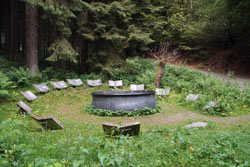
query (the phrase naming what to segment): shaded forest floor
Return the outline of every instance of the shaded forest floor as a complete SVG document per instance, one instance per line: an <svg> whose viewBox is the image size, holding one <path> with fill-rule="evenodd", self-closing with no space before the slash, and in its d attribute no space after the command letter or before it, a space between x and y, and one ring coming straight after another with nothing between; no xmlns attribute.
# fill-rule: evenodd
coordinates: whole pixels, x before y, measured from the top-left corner
<svg viewBox="0 0 250 167"><path fill-rule="evenodd" d="M215 76L219 76L216 74L221 74L226 75L230 74L234 75L240 79L238 80L244 80L244 78L250 78L250 58L247 53L242 53L242 51L236 49L220 50L212 49L209 51L207 51L207 54L202 56L200 55L192 54L183 56L174 62L173 63L173 64L178 65L191 67L192 68L215 73Z"/></svg>

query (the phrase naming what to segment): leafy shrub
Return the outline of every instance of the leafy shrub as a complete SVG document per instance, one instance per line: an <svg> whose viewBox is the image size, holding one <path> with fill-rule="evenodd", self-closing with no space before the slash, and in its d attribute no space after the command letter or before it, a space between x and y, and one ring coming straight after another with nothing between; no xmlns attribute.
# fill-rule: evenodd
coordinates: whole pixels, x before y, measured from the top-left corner
<svg viewBox="0 0 250 167"><path fill-rule="evenodd" d="M209 75L204 74L200 72L188 69L183 67L179 67L167 65L164 71L164 75L161 83L161 87L169 87L176 92L181 94L179 101L183 106L188 106L194 109L202 112L208 114L212 114L221 115L225 116L234 111L241 110L243 106L249 104L249 100L247 100L249 96L249 87L245 87L242 92L239 85L228 83L227 84L220 81ZM198 101L194 102L186 102L185 98L189 93L196 94L202 94ZM210 110L209 111L204 109L204 106L208 104L210 100L218 103L218 105Z"/></svg>
<svg viewBox="0 0 250 167"><path fill-rule="evenodd" d="M122 80L129 75L128 74L128 73L124 71L119 68L114 68L112 71L112 73L110 79L113 80Z"/></svg>
<svg viewBox="0 0 250 167"><path fill-rule="evenodd" d="M160 106L157 105L155 109L153 109L146 107L142 109L136 109L132 111L123 111L125 110L114 111L101 109L97 109L95 108L91 105L87 105L83 110L83 112L87 112L91 114L102 116L136 116L145 115L149 115L157 113L159 113L161 109Z"/></svg>
<svg viewBox="0 0 250 167"><path fill-rule="evenodd" d="M31 76L28 69L23 67L16 68L12 67L12 69L11 67L8 73L7 71L7 75L10 81L13 81L16 85L21 86L27 86L31 84Z"/></svg>
<svg viewBox="0 0 250 167"><path fill-rule="evenodd" d="M10 96L8 91L9 87L13 84L12 83L7 76L0 71L0 98L5 99L6 99Z"/></svg>
<svg viewBox="0 0 250 167"><path fill-rule="evenodd" d="M71 71L66 71L68 72L62 71L57 71L52 68L53 67L48 67L50 68L47 68L41 72L42 74L42 79L43 81L47 81L52 79L57 80L63 80L71 78L78 78L78 76L75 72Z"/></svg>
<svg viewBox="0 0 250 167"><path fill-rule="evenodd" d="M154 84L155 76L156 76L154 71L150 70L146 70L145 72L140 75L136 78L136 82L134 83L143 84L144 84L148 91L149 90L154 90L155 86L154 88Z"/></svg>
<svg viewBox="0 0 250 167"><path fill-rule="evenodd" d="M96 74L92 73L90 74L80 75L80 79L81 77L82 81L86 81L88 79L92 80L96 80L99 79L104 80L103 76Z"/></svg>
<svg viewBox="0 0 250 167"><path fill-rule="evenodd" d="M126 59L127 67L127 72L132 75L138 74L136 75L143 73L148 70L153 70L155 69L155 65L151 60L147 59L142 59L137 57L133 59Z"/></svg>

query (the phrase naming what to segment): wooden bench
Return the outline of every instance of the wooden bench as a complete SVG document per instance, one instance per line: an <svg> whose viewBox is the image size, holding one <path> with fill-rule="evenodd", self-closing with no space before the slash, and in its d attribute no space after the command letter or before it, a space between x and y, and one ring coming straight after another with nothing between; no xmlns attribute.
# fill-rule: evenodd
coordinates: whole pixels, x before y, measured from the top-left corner
<svg viewBox="0 0 250 167"><path fill-rule="evenodd" d="M108 83L109 87L114 88L122 87L123 85L123 81L122 80L112 81L114 80L109 80Z"/></svg>
<svg viewBox="0 0 250 167"><path fill-rule="evenodd" d="M144 84L137 85L135 84L131 84L130 86L130 90L133 91L143 91L144 89Z"/></svg>
<svg viewBox="0 0 250 167"><path fill-rule="evenodd" d="M61 89L64 89L68 87L68 86L64 81L60 81L56 82L52 81L50 82L54 89L59 89L57 90Z"/></svg>
<svg viewBox="0 0 250 167"><path fill-rule="evenodd" d="M67 79L67 81L71 86L75 87L82 86L83 85L83 81L82 83L81 79Z"/></svg>
<svg viewBox="0 0 250 167"><path fill-rule="evenodd" d="M100 79L96 80L87 80L87 84L88 86L97 87L102 85L102 83Z"/></svg>
<svg viewBox="0 0 250 167"><path fill-rule="evenodd" d="M30 91L26 91L24 92L19 92L29 101L33 101L37 99L37 96Z"/></svg>
<svg viewBox="0 0 250 167"><path fill-rule="evenodd" d="M138 122L128 123L120 126L117 124L112 123L108 122L103 122L102 124L105 134L108 135L114 136L119 135L128 135L132 136L135 135L139 135L140 129L140 122Z"/></svg>
<svg viewBox="0 0 250 167"><path fill-rule="evenodd" d="M34 84L33 83L34 88L40 93L46 93L50 91L50 88L44 83L38 85Z"/></svg>

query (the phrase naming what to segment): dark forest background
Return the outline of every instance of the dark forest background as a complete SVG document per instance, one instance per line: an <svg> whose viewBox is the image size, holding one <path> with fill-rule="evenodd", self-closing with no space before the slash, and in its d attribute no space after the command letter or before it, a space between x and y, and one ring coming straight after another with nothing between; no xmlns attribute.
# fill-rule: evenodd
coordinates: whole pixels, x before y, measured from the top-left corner
<svg viewBox="0 0 250 167"><path fill-rule="evenodd" d="M238 59L241 61L241 67L248 71L250 57L249 53L250 43L250 1L242 0L133 0L110 1L108 0L91 1L75 0L1 0L0 5L0 17L1 53L1 57L5 57L10 61L22 62L27 65L31 74L35 74L40 70L47 67L52 67L57 70L72 70L80 74L90 73L107 74L111 73L112 67L121 67L124 63L126 58L137 56L142 56L147 57L148 53L154 48L159 48L160 44L166 42L170 44L170 48L175 49L187 60L202 59L213 59L216 61L221 61L224 66L234 62ZM218 53L226 53L226 59L218 59Z"/></svg>

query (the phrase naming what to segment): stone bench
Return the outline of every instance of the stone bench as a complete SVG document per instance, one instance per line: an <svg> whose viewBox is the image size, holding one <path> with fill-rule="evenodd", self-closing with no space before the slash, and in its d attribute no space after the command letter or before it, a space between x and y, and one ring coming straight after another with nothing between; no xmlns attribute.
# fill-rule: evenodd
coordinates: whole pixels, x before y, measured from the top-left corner
<svg viewBox="0 0 250 167"><path fill-rule="evenodd" d="M50 88L44 83L38 85L34 84L33 83L34 88L40 93L46 93L50 91Z"/></svg>
<svg viewBox="0 0 250 167"><path fill-rule="evenodd" d="M122 80L112 81L114 80L109 80L108 83L109 87L114 88L122 87L123 85L123 81Z"/></svg>
<svg viewBox="0 0 250 167"><path fill-rule="evenodd" d="M19 92L29 101L33 101L37 99L37 96L30 91L26 91L24 92Z"/></svg>
<svg viewBox="0 0 250 167"><path fill-rule="evenodd" d="M139 135L140 129L140 122L138 122L128 123L120 126L117 124L112 123L108 122L104 122L102 123L103 129L106 135L116 136L117 135L131 135L129 136Z"/></svg>
<svg viewBox="0 0 250 167"><path fill-rule="evenodd" d="M166 89L162 89L156 88L156 92L155 90L156 94L156 95L163 96L171 94L170 93L170 88Z"/></svg>
<svg viewBox="0 0 250 167"><path fill-rule="evenodd" d="M199 99L200 95L201 94L190 94L184 99L187 101L197 101Z"/></svg>
<svg viewBox="0 0 250 167"><path fill-rule="evenodd" d="M193 128L206 127L207 125L207 123L205 122L194 122L194 123L186 125L184 126L187 128Z"/></svg>
<svg viewBox="0 0 250 167"><path fill-rule="evenodd" d="M83 81L82 83L81 79L67 79L67 81L71 86L75 87L82 86L83 85Z"/></svg>
<svg viewBox="0 0 250 167"><path fill-rule="evenodd" d="M212 108L217 106L219 104L217 102L211 101L204 107L204 108L208 110L212 109Z"/></svg>
<svg viewBox="0 0 250 167"><path fill-rule="evenodd" d="M31 114L32 113L32 109L22 101L19 101L17 104L19 108L20 106L21 114L26 114L24 113Z"/></svg>
<svg viewBox="0 0 250 167"><path fill-rule="evenodd" d="M68 87L66 83L64 81L60 81L56 82L52 81L50 82L54 89L64 89Z"/></svg>
<svg viewBox="0 0 250 167"><path fill-rule="evenodd" d="M95 87L103 85L102 84L101 80L99 79L97 80L87 80L87 85L90 86Z"/></svg>
<svg viewBox="0 0 250 167"><path fill-rule="evenodd" d="M130 90L133 91L143 91L144 89L144 84L137 85L135 84L131 84L130 86Z"/></svg>

